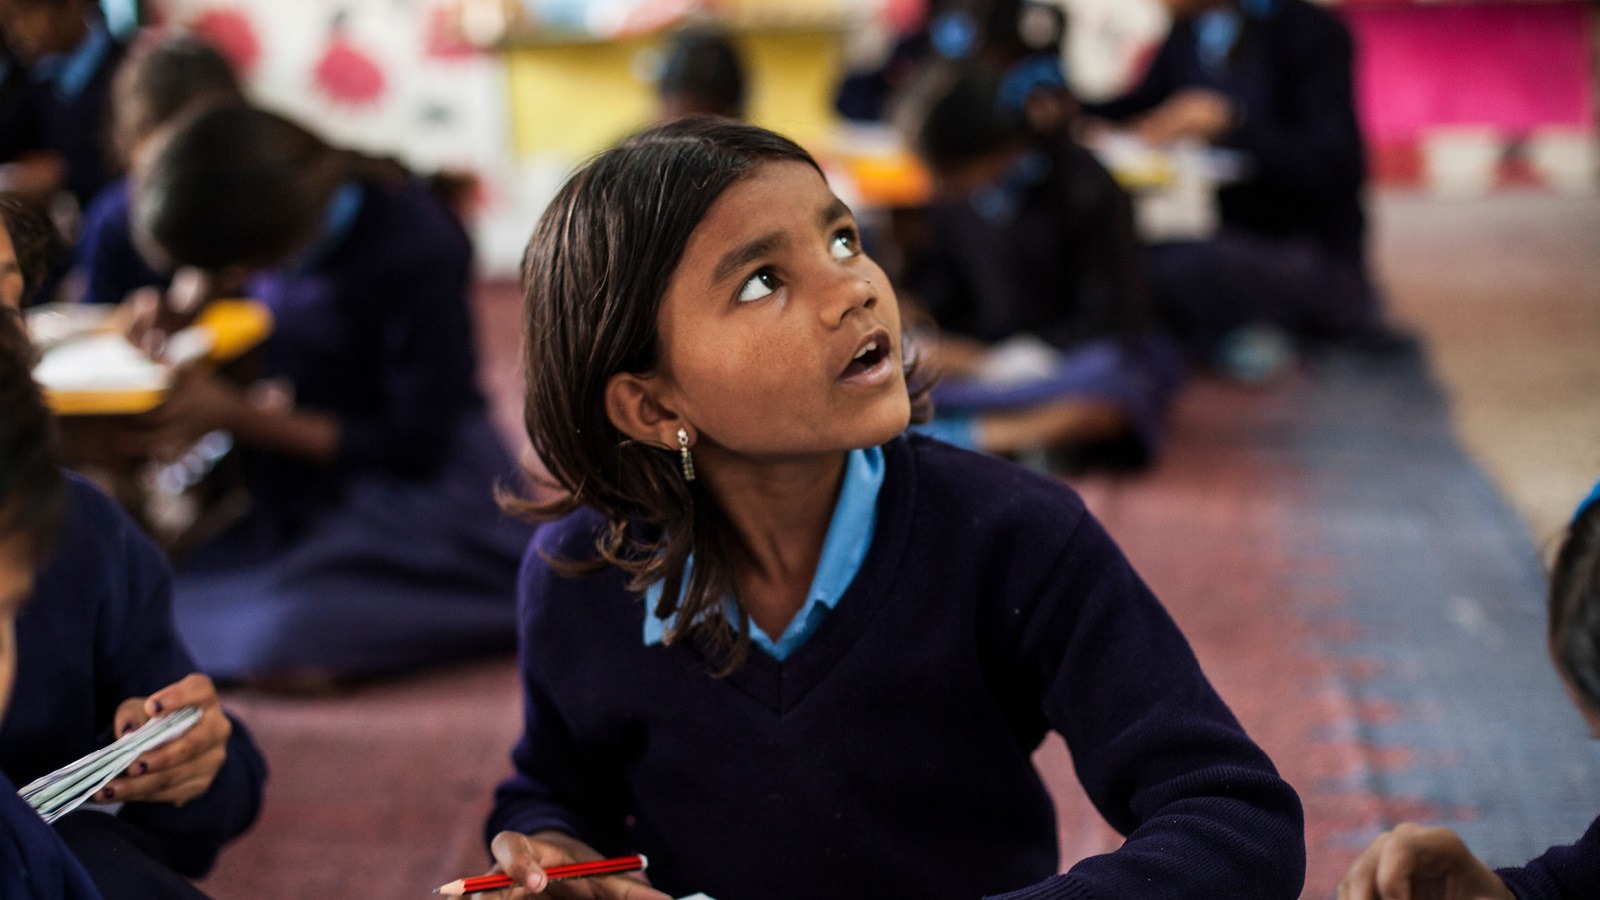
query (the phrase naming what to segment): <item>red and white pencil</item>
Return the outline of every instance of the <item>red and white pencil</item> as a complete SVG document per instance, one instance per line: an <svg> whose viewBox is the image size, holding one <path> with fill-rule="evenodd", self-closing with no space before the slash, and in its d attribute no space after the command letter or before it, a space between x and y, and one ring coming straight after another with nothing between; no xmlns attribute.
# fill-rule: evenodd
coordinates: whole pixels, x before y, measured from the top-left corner
<svg viewBox="0 0 1600 900"><path fill-rule="evenodd" d="M643 854L617 858L555 866L545 869L545 874L550 881L610 875L646 869L648 862ZM460 879L434 889L434 893L447 896L460 896L479 892L502 889L515 886L516 882L507 875L499 873Z"/></svg>

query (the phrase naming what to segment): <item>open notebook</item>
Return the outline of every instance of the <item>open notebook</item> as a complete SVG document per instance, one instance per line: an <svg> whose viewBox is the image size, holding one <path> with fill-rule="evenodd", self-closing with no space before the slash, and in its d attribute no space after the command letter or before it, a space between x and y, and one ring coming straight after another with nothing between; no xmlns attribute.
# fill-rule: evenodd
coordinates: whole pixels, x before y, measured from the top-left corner
<svg viewBox="0 0 1600 900"><path fill-rule="evenodd" d="M125 772L145 752L175 740L190 729L203 715L198 707L188 706L168 715L157 717L112 743L27 784L18 793L49 823L78 808L108 783Z"/></svg>

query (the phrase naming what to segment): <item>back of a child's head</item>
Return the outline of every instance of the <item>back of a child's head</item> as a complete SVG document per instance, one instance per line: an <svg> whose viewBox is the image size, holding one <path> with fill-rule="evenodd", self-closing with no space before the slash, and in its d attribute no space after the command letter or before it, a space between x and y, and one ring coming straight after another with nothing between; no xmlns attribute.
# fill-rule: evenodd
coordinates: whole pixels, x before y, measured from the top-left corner
<svg viewBox="0 0 1600 900"><path fill-rule="evenodd" d="M983 64L962 63L948 65L927 74L932 87L927 96L924 111L916 123L914 144L918 154L936 171L948 174L1013 146L1022 136L1021 118L1002 109L999 102L1000 80Z"/></svg>
<svg viewBox="0 0 1600 900"><path fill-rule="evenodd" d="M53 420L40 390L31 375L35 354L18 311L0 306L0 542L22 536L29 563L36 567L48 556L66 514L66 492Z"/></svg>
<svg viewBox="0 0 1600 900"><path fill-rule="evenodd" d="M349 173L348 156L303 127L279 115L246 106L205 107L179 119L138 179L132 203L134 227L162 250L171 264L211 269L233 266L260 267L276 265L314 238L333 195Z"/></svg>
<svg viewBox="0 0 1600 900"><path fill-rule="evenodd" d="M712 31L692 30L677 34L669 45L657 85L664 118L677 118L692 115L714 115L737 119L744 118L747 92L745 71L737 49L725 36Z"/></svg>
<svg viewBox="0 0 1600 900"><path fill-rule="evenodd" d="M46 275L57 244L55 231L45 214L22 196L11 192L0 191L0 225L9 241L17 269L18 290L13 298L11 288L0 288L0 305L13 306L25 306Z"/></svg>
<svg viewBox="0 0 1600 900"><path fill-rule="evenodd" d="M524 257L526 394L525 417L531 439L552 475L576 503L587 503L610 515L648 513L668 495L682 497L682 481L672 454L627 443L607 415L603 390L613 374L651 372L658 364L657 315L669 281L691 235L718 197L730 186L773 160L817 166L804 149L776 133L730 120L698 117L657 124L599 155L564 184L540 218Z"/></svg>
<svg viewBox="0 0 1600 900"><path fill-rule="evenodd" d="M1549 643L1556 665L1579 699L1594 716L1600 716L1600 484L1584 503L1568 528L1566 537L1557 555L1551 576L1550 597Z"/></svg>
<svg viewBox="0 0 1600 900"><path fill-rule="evenodd" d="M239 103L244 101L244 90L232 65L218 50L198 36L185 33L149 32L134 43L118 70L114 84L113 144L125 163L140 143L185 112L207 103Z"/></svg>

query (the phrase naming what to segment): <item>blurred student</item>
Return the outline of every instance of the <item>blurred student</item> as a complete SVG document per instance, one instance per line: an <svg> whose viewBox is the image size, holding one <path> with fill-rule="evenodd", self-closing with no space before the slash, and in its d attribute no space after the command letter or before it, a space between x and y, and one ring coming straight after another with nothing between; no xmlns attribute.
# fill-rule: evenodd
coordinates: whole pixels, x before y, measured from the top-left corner
<svg viewBox="0 0 1600 900"><path fill-rule="evenodd" d="M244 726L223 711L211 681L199 673L174 626L171 609L172 575L163 555L118 507L84 479L68 474L65 486L65 513L58 540L34 571L32 602L16 619L16 689L0 732L0 773L22 785L82 756L158 714L195 704L204 717L179 740L147 753L97 795L96 800L116 807L77 810L54 825L107 898L148 898L199 896L182 876L200 877L209 870L222 846L249 828L258 814L266 771L260 754ZM16 307L0 308L8 328L17 322ZM0 270L7 268L6 242L0 242ZM1 389L9 396L21 396L13 383ZM0 193L0 211L13 200ZM34 232L48 226L23 221ZM26 369L5 376L28 378Z"/></svg>
<svg viewBox="0 0 1600 900"><path fill-rule="evenodd" d="M32 594L36 572L52 554L68 509L68 488L55 450L50 417L39 390L29 375L33 357L18 315L9 307L0 307L0 721L4 720L18 670L16 621ZM17 793L18 787L0 770L0 897L48 900L97 900L101 896L86 872L59 837ZM6 252L0 247L0 263Z"/></svg>
<svg viewBox="0 0 1600 900"><path fill-rule="evenodd" d="M87 302L111 304L124 302L135 289L150 287L164 291L172 284L172 272L157 272L138 250L132 235L130 220L130 179L154 145L152 139L162 128L196 107L209 104L243 104L245 94L231 63L201 38L185 34L148 33L132 45L112 82L111 144L123 176L100 192L87 208L74 256L74 266L82 283L82 299Z"/></svg>
<svg viewBox="0 0 1600 900"><path fill-rule="evenodd" d="M1405 823L1379 836L1353 864L1338 888L1338 900L1448 900L1453 897L1480 900L1589 900L1600 895L1600 821L1599 817L1574 844L1553 848L1522 866L1491 870L1449 829ZM1591 732L1600 739L1600 501L1600 484L1578 508L1555 562L1550 584L1548 648L1560 676Z"/></svg>
<svg viewBox="0 0 1600 900"><path fill-rule="evenodd" d="M562 493L529 511L556 516L528 550L520 583L525 729L487 825L494 856L520 887L505 894L657 899L698 891L726 900L840 897L1296 897L1304 876L1300 803L1207 683L1181 634L1076 496L1059 481L904 431L926 404L904 357L898 301L883 271L861 250L855 221L803 149L769 130L703 117L656 126L603 153L566 183L538 222L525 258L527 430ZM1086 793L1127 842L1060 875L1054 809L1029 757L1050 729L1066 737ZM547 881L547 866L625 852L648 854L650 886L634 875L598 879L575 890Z"/></svg>
<svg viewBox="0 0 1600 900"><path fill-rule="evenodd" d="M26 69L39 117L38 145L29 149L46 153L59 160L58 187L73 196L80 211L114 178L115 168L106 153L105 139L111 79L123 54L123 47L108 31L95 0L0 0L0 26L13 53Z"/></svg>
<svg viewBox="0 0 1600 900"><path fill-rule="evenodd" d="M14 192L0 191L0 305L16 309L26 306L47 275L56 243L56 236L48 220L23 196Z"/></svg>
<svg viewBox="0 0 1600 900"><path fill-rule="evenodd" d="M1165 314L1179 332L1205 353L1236 328L1263 323L1311 338L1373 337L1380 333L1380 299L1368 273L1363 192L1366 176L1363 140L1353 104L1351 36L1335 14L1305 0L1163 0L1175 21L1141 82L1124 98L1084 107L1089 114L1132 126L1144 139L1157 144L1186 139L1238 151L1244 159L1242 177L1217 191L1222 232L1213 239L1156 246L1150 256L1150 274Z"/></svg>
<svg viewBox="0 0 1600 900"><path fill-rule="evenodd" d="M941 331L932 347L943 378L933 394L943 436L1000 454L1069 448L1133 464L1148 460L1160 445L1165 408L1180 374L1176 351L1155 334L1138 262L1129 199L1104 168L1082 147L1056 135L1031 136L1023 125L1026 94L1006 99L1001 81L980 65L968 65L933 73L950 79L922 119L915 144L936 178L936 199L931 212L931 236L910 283Z"/></svg>
<svg viewBox="0 0 1600 900"><path fill-rule="evenodd" d="M492 496L498 483L516 472L476 385L477 362L468 296L472 247L462 225L428 186L389 163L343 151L279 116L245 107L207 107L174 128L134 186L134 225L171 263L215 271L236 267L256 272L247 288L275 317L263 379L243 389L197 367L181 373L170 397L130 435L131 452L170 454L212 431L226 431L242 449L254 508L242 521L186 558L178 567L177 620L205 670L218 678L308 681L389 673L512 647L514 640L513 584L531 528L503 517Z"/></svg>
<svg viewBox="0 0 1600 900"><path fill-rule="evenodd" d="M670 39L657 85L658 119L664 121L696 115L710 115L739 120L745 118L748 92L745 68L737 48L724 34L712 31L693 29L677 33Z"/></svg>

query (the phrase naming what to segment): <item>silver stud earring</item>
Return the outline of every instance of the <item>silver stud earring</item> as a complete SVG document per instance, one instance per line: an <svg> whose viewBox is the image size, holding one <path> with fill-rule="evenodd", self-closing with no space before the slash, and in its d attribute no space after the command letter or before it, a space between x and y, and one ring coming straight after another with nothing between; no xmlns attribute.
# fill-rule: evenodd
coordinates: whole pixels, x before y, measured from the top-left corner
<svg viewBox="0 0 1600 900"><path fill-rule="evenodd" d="M689 437L685 428L679 428L677 434L680 451L680 459L683 476L686 482L691 482L696 479L693 461L689 445Z"/></svg>

